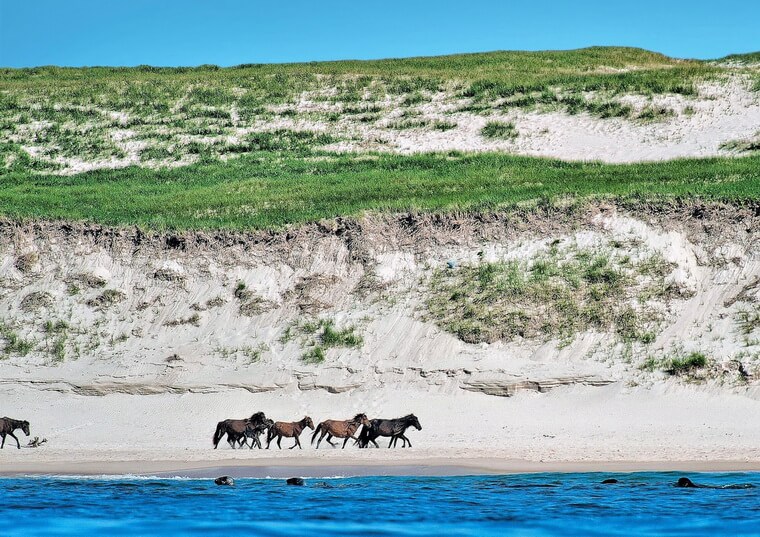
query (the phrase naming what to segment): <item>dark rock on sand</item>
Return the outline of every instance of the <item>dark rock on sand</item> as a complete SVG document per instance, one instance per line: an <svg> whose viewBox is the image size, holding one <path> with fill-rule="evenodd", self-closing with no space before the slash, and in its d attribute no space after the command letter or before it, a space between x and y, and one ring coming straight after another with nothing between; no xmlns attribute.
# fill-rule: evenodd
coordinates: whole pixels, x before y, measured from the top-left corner
<svg viewBox="0 0 760 537"><path fill-rule="evenodd" d="M294 478L289 478L285 481L287 485L302 486L304 485L304 481L302 478L298 477L292 477Z"/></svg>
<svg viewBox="0 0 760 537"><path fill-rule="evenodd" d="M233 478L229 476L223 476L216 478L214 481L216 485L223 486L234 486L235 483Z"/></svg>

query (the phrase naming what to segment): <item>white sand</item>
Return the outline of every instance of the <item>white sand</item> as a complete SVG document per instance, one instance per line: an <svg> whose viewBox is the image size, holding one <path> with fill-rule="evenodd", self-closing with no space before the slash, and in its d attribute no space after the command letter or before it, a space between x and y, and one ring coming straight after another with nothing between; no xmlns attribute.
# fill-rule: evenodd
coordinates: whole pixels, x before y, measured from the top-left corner
<svg viewBox="0 0 760 537"><path fill-rule="evenodd" d="M441 465L470 467L482 471L586 468L593 471L614 468L625 470L653 468L748 469L760 470L760 430L757 419L760 402L742 396L695 391L685 386L664 386L653 389L631 389L616 385L604 388L560 388L548 394L521 394L509 399L477 394L429 394L391 389L335 395L320 392L281 394L251 394L239 389L216 394L138 396L116 394L103 397L74 396L23 389L3 390L22 414L33 417L33 435L45 434L50 444L39 449L6 449L0 452L2 472L21 472L110 473L115 469L138 473L218 466L288 466ZM308 443L308 430L302 438L305 450L232 450L224 444L215 452L210 444L214 423L222 416L242 416L261 408L274 418L293 418L308 412L314 419L347 416L361 409L374 416L396 416L413 409L424 428L408 432L414 448L387 450L387 441L381 441L381 449L333 448L314 450Z"/></svg>

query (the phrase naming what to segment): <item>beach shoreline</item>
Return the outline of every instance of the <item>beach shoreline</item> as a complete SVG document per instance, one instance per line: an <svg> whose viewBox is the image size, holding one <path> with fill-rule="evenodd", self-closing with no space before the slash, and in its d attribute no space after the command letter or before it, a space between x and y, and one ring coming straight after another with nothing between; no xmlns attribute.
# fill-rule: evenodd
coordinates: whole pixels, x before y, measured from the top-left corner
<svg viewBox="0 0 760 537"><path fill-rule="evenodd" d="M363 458L348 456L327 459L312 457L272 457L248 459L186 460L85 460L27 461L18 458L11 465L6 459L0 470L0 477L39 476L140 476L206 478L227 475L240 478L283 478L295 476L314 478L367 476L434 476L501 475L529 473L587 473L682 472L760 472L760 460L671 460L634 461L630 460L584 461L536 461L491 457L472 458L424 457L415 458L367 460Z"/></svg>

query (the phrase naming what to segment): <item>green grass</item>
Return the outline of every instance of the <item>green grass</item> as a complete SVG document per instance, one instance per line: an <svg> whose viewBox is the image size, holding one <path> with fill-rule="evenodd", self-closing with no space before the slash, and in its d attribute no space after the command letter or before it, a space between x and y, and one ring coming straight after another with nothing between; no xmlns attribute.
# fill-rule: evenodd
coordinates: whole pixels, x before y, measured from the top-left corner
<svg viewBox="0 0 760 537"><path fill-rule="evenodd" d="M139 156L142 162L167 165L191 154L205 160L254 151L292 149L292 145L313 147L317 141L250 138L234 144L193 140L180 143L181 137L236 136L235 128L261 129L260 121L275 117L306 117L293 106L305 91L315 99L338 103L343 113L365 123L375 121L383 109L376 103L394 95L405 108L429 101L432 93L443 91L461 98L468 108L486 111L495 107L559 107L571 113L587 112L602 117L629 117L632 109L614 100L618 94L695 94L695 82L721 76L729 71L718 63L676 59L639 49L619 47L594 47L580 50L531 52L498 52L419 58L289 64L245 65L222 69L207 65L194 68L112 67L77 68L43 67L24 69L0 69L0 154L0 167L51 172L71 165L54 159L83 158L92 162L127 156L119 141L111 135L118 129L130 129L137 141L150 142ZM757 70L749 67L732 68L731 72L746 72L760 81ZM30 156L21 146L35 147L40 155ZM595 92L594 98L585 96L583 92ZM446 128L444 123L433 128Z"/></svg>
<svg viewBox="0 0 760 537"><path fill-rule="evenodd" d="M614 255L602 249L552 249L547 253L538 255L529 260L484 262L472 265L436 270L429 283L425 305L427 316L445 330L470 343L509 341L519 337L570 340L578 333L590 329L603 331L612 330L623 340L650 343L653 339L652 329L659 317L646 301L638 298L644 293L651 299L667 300L668 296L663 274L654 277L639 267L651 265L647 259L634 263L626 256Z"/></svg>
<svg viewBox="0 0 760 537"><path fill-rule="evenodd" d="M698 371L707 367L710 361L708 357L702 352L695 351L685 354L681 351L677 351L673 354L660 358L651 356L646 359L640 367L643 370L651 372L659 370L673 376L684 377L682 376L694 377Z"/></svg>
<svg viewBox="0 0 760 537"><path fill-rule="evenodd" d="M310 348L303 353L301 358L304 363L311 364L316 364L321 363L325 361L326 357L325 349L321 345L317 345Z"/></svg>
<svg viewBox="0 0 760 537"><path fill-rule="evenodd" d="M736 319L737 325L741 334L747 336L749 335L760 327L760 305L755 305L750 309L742 309L736 313Z"/></svg>
<svg viewBox="0 0 760 537"><path fill-rule="evenodd" d="M741 153L760 152L760 132L758 132L754 139L750 139L734 140L722 143L720 147L721 149Z"/></svg>
<svg viewBox="0 0 760 537"><path fill-rule="evenodd" d="M334 319L322 318L298 322L287 326L280 339L281 343L285 344L297 337L300 344L305 350L302 354L302 361L313 364L323 362L326 357L326 351L331 348L360 348L363 344L363 338L356 332L357 328L353 326L348 326L341 329L336 328Z"/></svg>
<svg viewBox="0 0 760 537"><path fill-rule="evenodd" d="M651 122L662 121L674 116L675 116L675 111L663 106L647 106L636 115L636 119L645 122Z"/></svg>
<svg viewBox="0 0 760 537"><path fill-rule="evenodd" d="M224 163L196 164L182 168L154 170L133 167L117 170L99 170L68 177L14 171L0 176L0 215L16 219L61 219L96 222L108 225L135 225L157 229L277 228L287 225L340 216L357 216L366 211L490 211L545 202L607 198L646 200L693 198L750 203L760 199L760 156L679 160L667 162L618 165L595 163L571 163L546 159L495 154L464 155L455 153L406 156L378 155L372 160L358 160L352 155L326 155L322 161L285 156L275 159L249 155Z"/></svg>
<svg viewBox="0 0 760 537"><path fill-rule="evenodd" d="M665 371L672 375L681 375L703 368L707 365L708 361L707 357L702 352L691 352L687 356L671 358L665 366Z"/></svg>
<svg viewBox="0 0 760 537"><path fill-rule="evenodd" d="M329 153L323 147L339 140L328 134L284 129L255 133L254 122L278 116L299 115L294 105L301 92L311 91L314 100L339 104L344 116L373 122L382 107L377 103L391 96L413 107L441 90L460 97L466 105L485 111L497 106L559 106L571 113L588 112L601 117L630 117L632 110L614 100L617 93L693 93L695 81L722 76L727 70L716 63L675 59L636 48L595 47L570 51L500 52L421 58L272 65L246 65L223 69L208 65L195 68L60 68L0 69L0 215L5 217L80 220L112 225L135 225L157 229L270 228L340 216L357 216L366 211L488 211L558 200L614 197L626 199L699 197L708 200L752 201L758 199L758 156L629 165L577 164L496 154L466 155L454 153L406 156ZM98 160L124 156L113 133L124 128L135 132L134 141L150 142L137 157L152 165L194 161L185 167L153 170L142 166L57 176L68 165L52 161L59 156ZM397 129L420 128L444 131L457 127L453 122L422 119L414 108L406 108L404 115L387 126ZM506 123L490 123L483 135L510 138L518 133ZM647 109L639 119L647 122L667 116L667 110ZM28 143L43 150L41 157L32 156L20 147ZM582 91L598 92L594 99L583 96Z"/></svg>
<svg viewBox="0 0 760 537"><path fill-rule="evenodd" d="M35 343L34 341L21 338L18 334L5 324L0 321L0 340L3 340L2 354L4 358L14 354L24 356L34 349Z"/></svg>
<svg viewBox="0 0 760 537"><path fill-rule="evenodd" d="M323 323L323 330L320 336L320 340L323 347L327 348L338 347L348 347L359 348L363 343L363 338L355 333L355 327L350 326L341 330L335 328L334 323L328 320Z"/></svg>
<svg viewBox="0 0 760 537"><path fill-rule="evenodd" d="M517 137L518 133L513 123L509 122L505 123L506 122L489 121L481 130L481 135L486 138L495 139L513 139Z"/></svg>

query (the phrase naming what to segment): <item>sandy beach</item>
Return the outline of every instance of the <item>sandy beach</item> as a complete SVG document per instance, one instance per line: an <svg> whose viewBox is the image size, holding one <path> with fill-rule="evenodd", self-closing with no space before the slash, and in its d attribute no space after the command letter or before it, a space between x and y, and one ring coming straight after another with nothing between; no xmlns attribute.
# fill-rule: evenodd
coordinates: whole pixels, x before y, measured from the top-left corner
<svg viewBox="0 0 760 537"><path fill-rule="evenodd" d="M680 385L633 389L614 384L604 387L559 388L547 394L525 392L509 398L462 392L455 394L426 394L390 389L349 394L253 394L240 390L217 394L76 396L16 389L12 401L22 402L28 415L40 416L32 425L32 434L49 438L43 447L17 450L11 438L0 453L1 474L132 474L206 476L222 473L253 477L298 475L315 477L337 475L429 475L563 471L760 471L760 428L757 421L758 402L745 396L720 394L714 390L697 391ZM273 417L310 413L317 420L371 407L383 409L383 415L393 416L410 407L417 414L424 429L407 432L415 446L405 449L387 449L387 439L380 439L380 448L361 450L349 444L345 450L322 445L318 450L308 443L312 432L308 429L300 436L305 449L230 449L223 440L217 451L212 448L211 435L218 416L246 416L246 409L267 409ZM283 448L292 446L292 439L283 439Z"/></svg>
<svg viewBox="0 0 760 537"><path fill-rule="evenodd" d="M355 454L335 457L315 457L311 455L298 457L259 457L247 460L235 459L223 459L187 461L167 460L118 460L131 456L128 452L111 454L109 460L86 460L93 455L85 452L78 456L78 460L47 460L43 462L19 461L12 464L13 470L2 469L0 476L9 477L27 475L100 476L120 475L168 477L213 478L222 475L230 475L237 478L286 478L295 476L309 478L349 477L356 476L394 476L398 475L427 476L498 475L526 473L584 472L617 473L642 472L760 472L760 464L757 460L743 461L533 461L489 457L469 458L458 456L449 457L417 452L408 457L362 457Z"/></svg>

